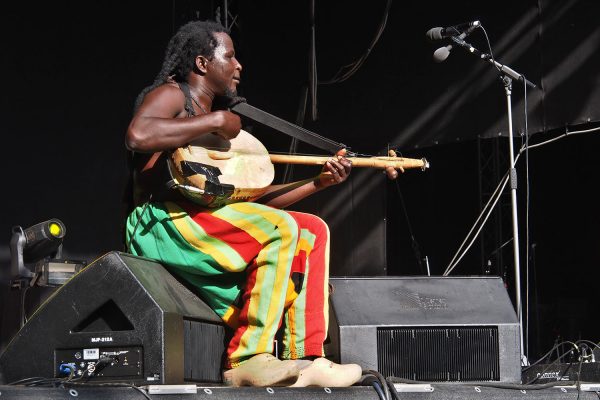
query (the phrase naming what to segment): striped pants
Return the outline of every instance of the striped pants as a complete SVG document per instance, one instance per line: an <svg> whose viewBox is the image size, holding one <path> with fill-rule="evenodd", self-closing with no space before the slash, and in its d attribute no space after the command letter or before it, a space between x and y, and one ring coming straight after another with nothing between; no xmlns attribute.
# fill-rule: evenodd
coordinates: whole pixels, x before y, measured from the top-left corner
<svg viewBox="0 0 600 400"><path fill-rule="evenodd" d="M128 218L126 235L132 254L157 260L195 287L202 298L234 332L227 348L227 368L234 368L255 354L274 352L274 340L279 328L283 327L283 358L292 359L323 355L323 343L326 337L328 320L328 285L329 231L324 221L314 215L280 210L255 203L235 203L216 209L205 209L191 203L155 202L148 205L144 211L142 206L135 209Z"/></svg>

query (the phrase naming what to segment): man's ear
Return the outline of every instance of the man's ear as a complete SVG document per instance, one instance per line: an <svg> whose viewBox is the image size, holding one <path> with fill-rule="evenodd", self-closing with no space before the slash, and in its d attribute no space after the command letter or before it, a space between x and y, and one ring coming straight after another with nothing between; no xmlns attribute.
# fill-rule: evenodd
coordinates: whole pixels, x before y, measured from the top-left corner
<svg viewBox="0 0 600 400"><path fill-rule="evenodd" d="M205 73L207 72L207 68L208 60L206 57L199 55L198 55L195 60L195 64L197 69L204 74Z"/></svg>

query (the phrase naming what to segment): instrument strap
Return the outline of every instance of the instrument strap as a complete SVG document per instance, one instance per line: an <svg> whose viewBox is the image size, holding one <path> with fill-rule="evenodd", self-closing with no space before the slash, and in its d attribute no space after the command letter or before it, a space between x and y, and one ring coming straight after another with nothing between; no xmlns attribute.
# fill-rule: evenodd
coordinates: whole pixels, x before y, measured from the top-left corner
<svg viewBox="0 0 600 400"><path fill-rule="evenodd" d="M187 112L189 117L195 116L196 114L193 107L192 102L191 92L189 86L186 82L177 82L178 85L180 89L184 94L186 100L185 105L185 109Z"/></svg>
<svg viewBox="0 0 600 400"><path fill-rule="evenodd" d="M346 145L334 141L299 126L291 123L246 103L244 98L238 97L232 99L231 111L260 123L299 140L331 153L335 153L341 149L348 149ZM191 101L191 94L189 86L186 82L178 83L180 89L184 92L186 100L185 108L189 116L194 116L195 114ZM355 153L348 151L348 155L351 156Z"/></svg>
<svg viewBox="0 0 600 400"><path fill-rule="evenodd" d="M195 111L193 107L191 93L189 86L187 82L177 82L180 89L184 93L185 99L185 109L188 115L188 117L192 117L196 115ZM179 184L175 178L166 181L165 186L169 189L178 189ZM165 160L168 170L170 176L172 177L174 176L171 170L171 166L168 160Z"/></svg>
<svg viewBox="0 0 600 400"><path fill-rule="evenodd" d="M342 143L336 142L299 126L291 123L248 104L242 98L238 98L240 101L231 107L231 111L243 116L247 117L253 120L299 140L331 153L335 153L341 149L348 148ZM348 156L355 154L348 151Z"/></svg>

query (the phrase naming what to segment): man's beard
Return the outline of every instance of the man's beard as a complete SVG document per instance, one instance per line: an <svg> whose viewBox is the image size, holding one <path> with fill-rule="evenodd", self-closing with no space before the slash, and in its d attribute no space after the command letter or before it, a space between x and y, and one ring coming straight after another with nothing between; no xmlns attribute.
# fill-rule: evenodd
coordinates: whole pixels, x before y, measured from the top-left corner
<svg viewBox="0 0 600 400"><path fill-rule="evenodd" d="M228 87L228 88L225 89L225 93L224 93L223 97L227 97L232 98L237 97L237 89L233 89L233 90Z"/></svg>
<svg viewBox="0 0 600 400"><path fill-rule="evenodd" d="M234 105L240 102L240 99L237 94L237 90L234 90L227 88L224 94L219 96L216 96L213 100L212 106L212 110L221 110L228 109ZM246 99L241 99L244 100Z"/></svg>

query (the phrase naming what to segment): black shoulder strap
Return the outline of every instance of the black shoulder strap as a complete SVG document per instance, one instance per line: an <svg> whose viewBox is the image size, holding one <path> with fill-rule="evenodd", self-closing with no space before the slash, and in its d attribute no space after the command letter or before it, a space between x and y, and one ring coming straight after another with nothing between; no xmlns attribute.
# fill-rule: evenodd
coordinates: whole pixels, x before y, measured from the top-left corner
<svg viewBox="0 0 600 400"><path fill-rule="evenodd" d="M191 94L189 86L186 82L177 82L180 89L184 93L185 99L185 109L189 118L190 117L197 115L193 107L192 102ZM167 189L172 189L176 188L177 183L174 179L170 179L166 181L165 185ZM171 169L167 161L165 162L167 169ZM168 170L169 177L172 177L170 170Z"/></svg>
<svg viewBox="0 0 600 400"><path fill-rule="evenodd" d="M180 89L181 89L185 96L186 101L185 102L185 109L188 113L188 117L195 116L196 114L192 104L191 92L190 91L189 85L185 82L178 82L178 85Z"/></svg>
<svg viewBox="0 0 600 400"><path fill-rule="evenodd" d="M250 105L243 101L241 101L231 107L231 111L235 112L290 136L321 149L335 154L339 149L348 148L342 143L336 142L299 126L291 123ZM350 151L347 155L352 155Z"/></svg>
<svg viewBox="0 0 600 400"><path fill-rule="evenodd" d="M235 112L272 128L290 136L328 152L335 153L341 149L348 147L343 144L336 142L299 126L291 123L246 103L243 98L239 98L238 103L231 106L231 111ZM192 100L189 85L185 82L178 82L179 87L184 93L186 100L185 108L188 113L188 117L196 115L192 105ZM347 155L353 155L349 151Z"/></svg>

